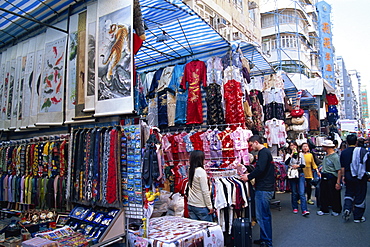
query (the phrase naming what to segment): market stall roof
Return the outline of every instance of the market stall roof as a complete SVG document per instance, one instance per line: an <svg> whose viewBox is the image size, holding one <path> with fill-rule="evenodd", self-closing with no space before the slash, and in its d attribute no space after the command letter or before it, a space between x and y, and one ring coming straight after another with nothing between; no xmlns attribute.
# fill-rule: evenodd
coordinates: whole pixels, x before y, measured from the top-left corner
<svg viewBox="0 0 370 247"><path fill-rule="evenodd" d="M145 67L177 60L182 58L197 59L196 55L213 52L212 54L226 53L230 46L228 41L223 38L220 34L213 30L211 26L201 18L189 7L179 0L140 0L140 4L142 8L143 19L147 28L146 33L146 39L135 57L136 59L135 63L138 69Z"/></svg>
<svg viewBox="0 0 370 247"><path fill-rule="evenodd" d="M0 49L7 46L12 45L31 33L43 26L49 26L55 20L67 14L69 6L76 6L87 1L81 0L6 0L0 2ZM65 32L67 30L59 30Z"/></svg>
<svg viewBox="0 0 370 247"><path fill-rule="evenodd" d="M135 57L135 65L139 69L159 64L163 65L180 59L185 62L195 59L205 59L212 56L222 56L231 50L231 44L226 40L196 13L188 6L180 0L139 0L146 28L146 40L141 48ZM52 25L68 17L68 14L72 14L84 9L89 2L93 2L95 0L5 0L0 3L0 51L25 39L33 33L36 35L38 30L43 27L51 27L63 32L68 32ZM271 74L275 72L260 52L257 46L246 42L241 42L240 46L245 56L254 65L251 71L251 75Z"/></svg>
<svg viewBox="0 0 370 247"><path fill-rule="evenodd" d="M140 0L144 22L147 28L146 33L146 39L136 56L135 64L139 70L157 65L164 66L176 62L186 62L193 59L197 59L204 60L212 56L223 56L235 46L240 47L244 55L253 65L251 69L251 76L265 74L276 73L260 52L257 45L245 42L237 41L228 42L195 12L180 0Z"/></svg>
<svg viewBox="0 0 370 247"><path fill-rule="evenodd" d="M275 71L267 61L265 57L262 54L259 49L259 46L255 45L254 44L242 41L238 41L240 49L242 50L244 56L252 63L251 70L251 76L258 75L270 74L275 73Z"/></svg>
<svg viewBox="0 0 370 247"><path fill-rule="evenodd" d="M293 99L293 104L295 104L298 90L297 88L291 79L285 72L281 72L281 76L283 77L284 85L284 90L287 97ZM304 89L303 88L300 103L301 106L310 106L315 104L315 98L308 90Z"/></svg>

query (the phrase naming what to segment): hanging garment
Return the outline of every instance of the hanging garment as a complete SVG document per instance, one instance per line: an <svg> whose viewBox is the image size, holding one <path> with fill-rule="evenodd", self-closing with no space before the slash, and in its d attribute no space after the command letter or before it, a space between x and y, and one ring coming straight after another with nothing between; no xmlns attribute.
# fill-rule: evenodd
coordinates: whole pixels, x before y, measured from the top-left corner
<svg viewBox="0 0 370 247"><path fill-rule="evenodd" d="M207 94L206 92L207 110L208 110L207 115L208 124L210 125L219 124L225 124L224 113L222 102L221 86L215 83L211 83L206 89Z"/></svg>
<svg viewBox="0 0 370 247"><path fill-rule="evenodd" d="M252 119L253 119L255 129L258 131L262 131L263 130L262 115L263 115L260 103L259 104L258 96L260 93L259 91L253 90L250 93L250 97L252 104L251 106L253 115Z"/></svg>
<svg viewBox="0 0 370 247"><path fill-rule="evenodd" d="M157 94L157 90L159 82L160 79L163 71L163 68L159 68L155 73L153 77L149 91L147 96L149 100L148 107L148 113L147 117L148 123L151 126L158 126L158 108L157 104L158 104Z"/></svg>
<svg viewBox="0 0 370 247"><path fill-rule="evenodd" d="M310 110L309 113L309 124L310 130L314 131L318 131L320 127L320 123L318 119L318 111L316 110Z"/></svg>
<svg viewBox="0 0 370 247"><path fill-rule="evenodd" d="M245 122L245 118L243 106L242 99L243 94L241 90L240 83L234 80L229 80L224 86L225 108L225 122L228 123L243 123Z"/></svg>
<svg viewBox="0 0 370 247"><path fill-rule="evenodd" d="M203 151L205 155L205 159L208 160L211 158L210 151L210 141L208 140L208 136L212 131L213 130L209 129L208 130L204 132L199 136L202 141L203 145Z"/></svg>
<svg viewBox="0 0 370 247"><path fill-rule="evenodd" d="M186 122L186 116L187 100L188 90L183 90L180 86L184 72L185 65L178 65L180 64L176 65L172 73L172 77L168 87L169 92L175 95L176 99L175 116L174 122L179 125L187 123ZM171 122L171 117L169 117L169 127Z"/></svg>
<svg viewBox="0 0 370 247"><path fill-rule="evenodd" d="M234 145L234 150L235 156L239 163L243 162L244 165L249 165L249 159L248 144L248 140L253 134L251 130L244 129L240 127L236 127L238 128L233 132L230 135Z"/></svg>
<svg viewBox="0 0 370 247"><path fill-rule="evenodd" d="M108 164L107 185L106 199L107 203L111 204L115 203L118 199L117 186L118 185L117 180L117 154L118 132L114 127L110 132L110 148Z"/></svg>
<svg viewBox="0 0 370 247"><path fill-rule="evenodd" d="M203 148L203 142L200 137L203 133L204 132L195 132L194 134L190 136L190 139L192 143L194 150L197 150L204 151Z"/></svg>
<svg viewBox="0 0 370 247"><path fill-rule="evenodd" d="M272 145L278 145L278 147L284 146L286 144L286 140L287 136L285 125L283 120L273 119L265 122L265 133L267 140L268 146L272 148Z"/></svg>
<svg viewBox="0 0 370 247"><path fill-rule="evenodd" d="M168 126L168 112L167 107L168 109L167 94L167 89L171 80L174 68L174 66L169 66L165 68L164 68L159 81L158 84L157 90L158 96L158 101L157 105L158 109L158 126Z"/></svg>
<svg viewBox="0 0 370 247"><path fill-rule="evenodd" d="M188 83L188 87L189 93L188 91L187 107L186 124L202 124L203 122L202 101L201 86L205 87L207 86L206 81L206 67L204 61L190 61L185 67L184 75L181 82L181 88L185 90L187 87L186 83Z"/></svg>
<svg viewBox="0 0 370 247"><path fill-rule="evenodd" d="M234 149L233 142L230 135L232 132L232 130L230 129L226 129L227 130L223 131L222 132L217 134L217 136L220 140L222 144L222 156L224 159L225 160L229 160L231 163L234 159Z"/></svg>
<svg viewBox="0 0 370 247"><path fill-rule="evenodd" d="M209 140L210 144L210 153L212 162L215 162L222 158L222 144L219 138L218 139L218 134L221 133L218 129L214 129L213 131L208 133L207 139Z"/></svg>
<svg viewBox="0 0 370 247"><path fill-rule="evenodd" d="M338 104L338 100L335 94L329 93L331 94L327 94L326 96L327 104L330 105L336 105Z"/></svg>
<svg viewBox="0 0 370 247"><path fill-rule="evenodd" d="M209 85L213 83L215 83L219 85L222 85L222 73L223 69L222 62L221 58L217 57L211 57L211 58L207 60L207 84Z"/></svg>
<svg viewBox="0 0 370 247"><path fill-rule="evenodd" d="M282 104L284 104L285 93L283 89L281 88L277 88L273 87L268 89L267 89L264 91L263 92L264 103L266 104L270 104L270 103L274 102Z"/></svg>
<svg viewBox="0 0 370 247"><path fill-rule="evenodd" d="M167 92L164 90L163 90L157 93L157 100L158 126L161 127L167 127L168 125L168 121L167 102Z"/></svg>
<svg viewBox="0 0 370 247"><path fill-rule="evenodd" d="M284 105L280 103L275 102L271 102L264 107L265 119L266 121L274 118L282 120L284 120L285 116L284 109Z"/></svg>
<svg viewBox="0 0 370 247"><path fill-rule="evenodd" d="M143 184L145 188L149 188L151 187L154 180L158 178L159 174L158 163L158 159L156 151L156 145L154 145L158 143L158 141L153 133L149 138L146 144L146 147L143 155L142 174L143 180Z"/></svg>

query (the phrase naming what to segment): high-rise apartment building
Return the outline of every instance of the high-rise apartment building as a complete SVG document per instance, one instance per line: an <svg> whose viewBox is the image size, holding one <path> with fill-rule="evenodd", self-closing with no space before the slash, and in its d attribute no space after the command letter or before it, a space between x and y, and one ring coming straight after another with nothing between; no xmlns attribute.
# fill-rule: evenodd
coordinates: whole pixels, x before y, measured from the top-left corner
<svg viewBox="0 0 370 247"><path fill-rule="evenodd" d="M242 40L259 44L261 44L261 36L259 4L260 0L187 0L183 1L195 11L217 31L226 39L230 41L237 40Z"/></svg>
<svg viewBox="0 0 370 247"><path fill-rule="evenodd" d="M357 104L357 100L352 82L349 72L346 68L344 60L341 56L338 56L336 60L337 68L337 77L338 81L339 97L341 102L341 106L342 106L339 110L340 117L343 119L356 119L355 112L357 112L353 109L355 108Z"/></svg>
<svg viewBox="0 0 370 247"><path fill-rule="evenodd" d="M299 77L299 79L316 77L321 74L321 70L319 66L319 52L317 15L315 5L315 1L311 0L282 0L276 1L260 0L261 18L262 50L267 56L270 63L278 70L282 70L286 72Z"/></svg>

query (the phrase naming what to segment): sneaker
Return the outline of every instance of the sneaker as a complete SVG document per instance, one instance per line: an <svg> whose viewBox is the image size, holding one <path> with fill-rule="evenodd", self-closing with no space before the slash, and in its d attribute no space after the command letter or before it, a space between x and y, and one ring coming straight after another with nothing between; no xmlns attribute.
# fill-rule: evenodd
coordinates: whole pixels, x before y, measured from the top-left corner
<svg viewBox="0 0 370 247"><path fill-rule="evenodd" d="M298 212L298 209L294 209L293 212L295 214L299 213Z"/></svg>
<svg viewBox="0 0 370 247"><path fill-rule="evenodd" d="M356 220L355 218L354 223L362 223L366 221L366 218L364 217L360 218L362 219L358 219Z"/></svg>
<svg viewBox="0 0 370 247"><path fill-rule="evenodd" d="M310 199L306 201L308 202L307 203L311 205L314 205L314 202Z"/></svg>
<svg viewBox="0 0 370 247"><path fill-rule="evenodd" d="M331 215L336 217L337 215L338 217L340 213L334 212L334 210L331 214Z"/></svg>
<svg viewBox="0 0 370 247"><path fill-rule="evenodd" d="M321 216L324 215L329 215L329 213L326 213L322 211L317 211L317 215Z"/></svg>
<svg viewBox="0 0 370 247"><path fill-rule="evenodd" d="M308 211L303 211L302 214L302 216L307 216L311 213Z"/></svg>
<svg viewBox="0 0 370 247"><path fill-rule="evenodd" d="M344 209L343 216L342 217L345 222L347 222L349 220L350 216L350 212L347 208L345 211Z"/></svg>

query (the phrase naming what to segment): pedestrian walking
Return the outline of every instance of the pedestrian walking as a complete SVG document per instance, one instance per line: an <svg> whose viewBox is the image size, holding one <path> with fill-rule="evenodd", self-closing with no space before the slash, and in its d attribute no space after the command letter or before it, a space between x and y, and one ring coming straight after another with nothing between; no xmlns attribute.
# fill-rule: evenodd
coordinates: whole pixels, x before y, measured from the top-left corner
<svg viewBox="0 0 370 247"><path fill-rule="evenodd" d="M322 145L323 148L326 153L322 163L321 177L320 190L320 209L317 213L317 215L325 215L329 214L329 206L333 207L332 208L332 216L337 216L341 213L342 209L341 200L341 168L340 159L339 155L335 151L335 146L332 140L325 140Z"/></svg>
<svg viewBox="0 0 370 247"><path fill-rule="evenodd" d="M362 146L361 148L362 142L358 142L356 135L351 134L347 136L347 142L349 147L342 151L340 158L341 166L343 176L343 180L346 186L345 190L343 212L343 217L344 221L348 221L352 212L353 212L354 223L358 223L365 222L364 214L366 206L367 181L366 170L366 162L368 157L366 149ZM356 143L358 144L356 148Z"/></svg>
<svg viewBox="0 0 370 247"><path fill-rule="evenodd" d="M266 148L263 144L263 138L257 135L253 135L255 136L250 137L248 141L249 145L253 150L258 151L256 167L251 173L244 174L240 177L244 181L249 181L255 178L255 196L256 214L257 222L260 227L260 239L254 241L255 244L259 244L261 246L272 246L272 220L270 208L270 200L273 198L275 185L275 180L273 159L270 150Z"/></svg>
<svg viewBox="0 0 370 247"><path fill-rule="evenodd" d="M309 212L307 208L307 203L305 193L305 175L302 169L306 166L305 162L305 158L302 152L298 148L297 142L291 142L289 146L289 150L286 156L285 164L288 166L288 180L290 184L291 190L291 202L293 213L298 214L298 200L300 200L301 210L303 216L309 215Z"/></svg>
<svg viewBox="0 0 370 247"><path fill-rule="evenodd" d="M307 198L307 204L313 205L315 203L311 200L312 190L312 186L311 182L313 178L313 172L314 170L317 174L319 173L318 168L315 162L314 156L313 155L310 151L309 145L307 143L303 143L301 147L303 155L304 155L305 162L305 166L303 170L305 177L305 190Z"/></svg>

